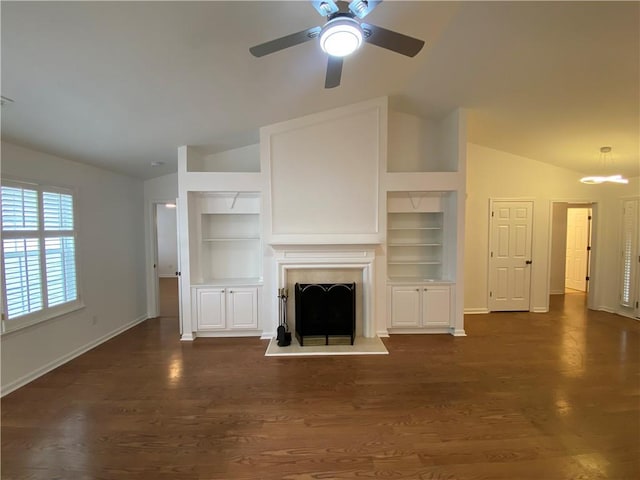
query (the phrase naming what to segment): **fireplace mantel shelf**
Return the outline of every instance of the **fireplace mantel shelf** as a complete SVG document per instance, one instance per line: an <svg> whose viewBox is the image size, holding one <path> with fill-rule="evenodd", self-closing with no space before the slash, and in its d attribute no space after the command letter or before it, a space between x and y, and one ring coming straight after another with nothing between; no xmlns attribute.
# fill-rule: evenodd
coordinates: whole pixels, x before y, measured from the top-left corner
<svg viewBox="0 0 640 480"><path fill-rule="evenodd" d="M340 248L349 249L371 249L379 246L383 243L343 243L345 242L337 243L322 243L320 242L312 243L276 242L268 244L273 248L278 250L312 248L323 248L342 249Z"/></svg>
<svg viewBox="0 0 640 480"><path fill-rule="evenodd" d="M340 234L336 233L310 234L273 234L266 239L266 243L275 249L301 248L305 247L312 248L320 247L343 248L374 248L384 243L384 238L380 235L376 233L346 233Z"/></svg>

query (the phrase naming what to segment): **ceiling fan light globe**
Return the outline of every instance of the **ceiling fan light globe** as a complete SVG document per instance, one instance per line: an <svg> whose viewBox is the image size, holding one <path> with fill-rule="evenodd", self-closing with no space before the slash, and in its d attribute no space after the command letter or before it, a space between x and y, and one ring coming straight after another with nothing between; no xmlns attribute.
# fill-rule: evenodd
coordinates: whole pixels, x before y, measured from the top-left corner
<svg viewBox="0 0 640 480"><path fill-rule="evenodd" d="M343 57L352 53L361 46L363 38L363 33L361 27L355 20L348 18L340 18L328 22L323 28L320 34L320 45L323 51L332 56Z"/></svg>
<svg viewBox="0 0 640 480"><path fill-rule="evenodd" d="M613 175L609 176L590 176L581 178L580 181L581 183L590 184L613 183L628 184L629 180L621 175Z"/></svg>
<svg viewBox="0 0 640 480"><path fill-rule="evenodd" d="M598 176L588 176L580 179L580 182L586 184L599 184L605 182L604 177Z"/></svg>

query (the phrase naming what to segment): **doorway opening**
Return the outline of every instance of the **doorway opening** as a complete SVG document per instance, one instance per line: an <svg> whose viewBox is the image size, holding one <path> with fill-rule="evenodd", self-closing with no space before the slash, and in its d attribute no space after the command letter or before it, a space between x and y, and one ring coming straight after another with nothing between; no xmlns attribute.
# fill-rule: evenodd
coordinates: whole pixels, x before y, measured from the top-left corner
<svg viewBox="0 0 640 480"><path fill-rule="evenodd" d="M589 306L592 295L594 278L592 266L594 249L592 232L595 219L596 205L591 203L552 202L552 224L549 278L549 295L581 294Z"/></svg>
<svg viewBox="0 0 640 480"><path fill-rule="evenodd" d="M177 248L177 216L175 203L154 203L155 230L155 266L157 310L158 317L179 317L179 274Z"/></svg>

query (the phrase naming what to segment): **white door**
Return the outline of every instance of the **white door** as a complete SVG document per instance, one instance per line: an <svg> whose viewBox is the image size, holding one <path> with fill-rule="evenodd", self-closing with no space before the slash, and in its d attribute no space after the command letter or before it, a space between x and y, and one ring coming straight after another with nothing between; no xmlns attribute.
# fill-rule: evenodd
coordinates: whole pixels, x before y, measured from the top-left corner
<svg viewBox="0 0 640 480"><path fill-rule="evenodd" d="M492 205L490 221L490 232L489 299L488 303L490 311L528 311L530 307L531 255L532 221L533 201L494 201Z"/></svg>
<svg viewBox="0 0 640 480"><path fill-rule="evenodd" d="M568 288L581 291L586 291L586 279L588 275L588 256L590 208L568 208L567 213L567 234L565 287Z"/></svg>
<svg viewBox="0 0 640 480"><path fill-rule="evenodd" d="M227 313L229 327L233 329L255 329L258 327L257 322L258 318L257 309L257 288L229 288L227 296L227 300L228 304Z"/></svg>
<svg viewBox="0 0 640 480"><path fill-rule="evenodd" d="M225 328L225 290L221 288L213 288L209 289L197 289L197 320L198 330L216 330Z"/></svg>
<svg viewBox="0 0 640 480"><path fill-rule="evenodd" d="M411 286L399 287L392 287L391 312L391 319L392 327L420 327L421 305L421 289L416 286Z"/></svg>
<svg viewBox="0 0 640 480"><path fill-rule="evenodd" d="M446 286L435 286L423 288L423 294L422 298L423 302L423 326L428 327L448 327L450 324L450 288Z"/></svg>

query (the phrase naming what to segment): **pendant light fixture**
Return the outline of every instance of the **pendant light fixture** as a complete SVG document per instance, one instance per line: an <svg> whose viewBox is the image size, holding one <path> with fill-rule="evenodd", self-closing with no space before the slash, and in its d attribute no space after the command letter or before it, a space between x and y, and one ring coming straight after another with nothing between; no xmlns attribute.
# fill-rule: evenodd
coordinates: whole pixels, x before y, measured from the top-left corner
<svg viewBox="0 0 640 480"><path fill-rule="evenodd" d="M619 174L615 175L605 176L587 176L580 179L580 183L591 184L599 184L608 182L611 183L628 184L628 179ZM610 167L612 162L611 161L611 155L612 147L608 146L602 146L600 149L600 159L602 167Z"/></svg>

